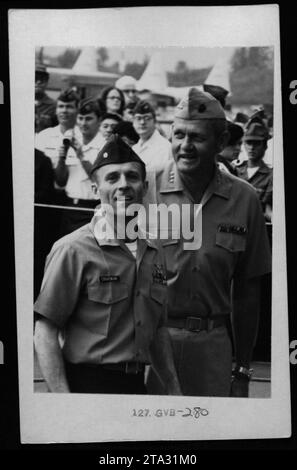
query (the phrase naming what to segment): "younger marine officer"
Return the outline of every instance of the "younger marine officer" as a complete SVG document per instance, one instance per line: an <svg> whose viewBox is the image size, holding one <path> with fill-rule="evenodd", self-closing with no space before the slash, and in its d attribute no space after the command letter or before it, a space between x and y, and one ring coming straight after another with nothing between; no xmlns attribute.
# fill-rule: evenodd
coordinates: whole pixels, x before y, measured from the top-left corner
<svg viewBox="0 0 297 470"><path fill-rule="evenodd" d="M44 64L37 62L35 70L35 120L36 132L40 132L44 129L57 125L56 108L56 102L51 98L47 95L46 90L48 84L49 78L49 74Z"/></svg>
<svg viewBox="0 0 297 470"><path fill-rule="evenodd" d="M271 222L272 212L272 201L273 179L273 169L266 164L263 160L267 147L267 142L271 137L268 128L263 119L256 114L252 116L245 126L243 142L248 159L235 165L238 177L247 181L255 188L258 194L266 220Z"/></svg>
<svg viewBox="0 0 297 470"><path fill-rule="evenodd" d="M172 133L172 149L174 161L157 176L158 202L179 207L181 215L186 206L193 222L198 212L202 219L200 226L202 230L201 244L189 249L182 237L173 236L163 242L166 261L168 290L168 326L173 346L175 363L183 394L193 396L230 396L248 396L248 386L253 348L255 343L258 326L260 277L270 271L270 251L261 207L255 189L245 182L217 168L216 157L223 149L228 138L225 113L218 101L208 93L191 88L176 108ZM232 321L236 366L231 390L232 360L232 349L228 326L232 314ZM162 394L162 388L157 386L150 375L148 385L151 393ZM193 210L200 204L200 211Z"/></svg>
<svg viewBox="0 0 297 470"><path fill-rule="evenodd" d="M156 241L138 237L134 242L131 238L119 239L117 222L123 215L127 227L127 208L132 204L141 204L146 189L145 176L145 166L133 150L117 136L112 136L100 152L93 166L92 174L97 184L102 205L107 210L95 215L91 222L56 242L48 257L41 292L35 304L37 318L35 330L35 345L41 369L50 391L55 392L138 394L146 393L144 382L145 365L151 363L162 381L168 394L181 394L173 363L171 347L166 326L166 302L167 292L164 259ZM112 221L111 214L115 217L111 238L106 228ZM63 332L63 346L60 341L59 332Z"/></svg>

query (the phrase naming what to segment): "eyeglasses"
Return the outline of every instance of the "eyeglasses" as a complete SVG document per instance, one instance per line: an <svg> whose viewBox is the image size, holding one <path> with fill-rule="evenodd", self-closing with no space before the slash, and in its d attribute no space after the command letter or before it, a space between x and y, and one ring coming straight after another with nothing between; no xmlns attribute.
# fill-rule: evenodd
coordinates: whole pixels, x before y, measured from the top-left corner
<svg viewBox="0 0 297 470"><path fill-rule="evenodd" d="M135 114L134 119L136 122L142 122L140 121L147 122L148 122L153 119L153 116L151 115L136 115Z"/></svg>
<svg viewBox="0 0 297 470"><path fill-rule="evenodd" d="M107 99L109 99L121 101L121 98L117 96L108 96Z"/></svg>
<svg viewBox="0 0 297 470"><path fill-rule="evenodd" d="M134 89L126 89L122 91L125 93L131 94L135 94L138 92Z"/></svg>

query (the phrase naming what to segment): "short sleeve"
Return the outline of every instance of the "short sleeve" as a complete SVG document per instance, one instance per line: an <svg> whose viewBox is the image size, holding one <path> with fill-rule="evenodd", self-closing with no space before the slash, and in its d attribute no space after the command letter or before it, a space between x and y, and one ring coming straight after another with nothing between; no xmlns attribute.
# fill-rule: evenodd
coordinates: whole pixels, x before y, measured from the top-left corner
<svg viewBox="0 0 297 470"><path fill-rule="evenodd" d="M248 211L248 228L245 251L240 254L235 269L234 277L245 279L261 276L270 272L271 272L271 253L265 221L262 210L261 205L256 193L250 195Z"/></svg>
<svg viewBox="0 0 297 470"><path fill-rule="evenodd" d="M272 208L272 201L273 183L273 179L272 172L271 172L265 192L264 197L263 195L262 203L265 205L269 204Z"/></svg>
<svg viewBox="0 0 297 470"><path fill-rule="evenodd" d="M82 283L83 264L81 259L77 250L71 246L66 245L54 245L46 260L45 272L40 292L34 306L34 311L52 321L59 327L63 327L67 320L73 312L77 303L81 289Z"/></svg>

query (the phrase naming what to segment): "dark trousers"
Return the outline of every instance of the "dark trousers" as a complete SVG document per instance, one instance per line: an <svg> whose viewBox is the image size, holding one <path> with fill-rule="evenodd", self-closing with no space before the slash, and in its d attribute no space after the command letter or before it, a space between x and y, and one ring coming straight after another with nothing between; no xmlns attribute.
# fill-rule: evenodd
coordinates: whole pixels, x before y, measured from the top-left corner
<svg viewBox="0 0 297 470"><path fill-rule="evenodd" d="M66 376L70 389L71 393L102 393L125 394L146 394L147 392L144 383L144 373L129 374L119 371L106 369L102 366L96 366L85 364L73 364L65 361L65 368Z"/></svg>

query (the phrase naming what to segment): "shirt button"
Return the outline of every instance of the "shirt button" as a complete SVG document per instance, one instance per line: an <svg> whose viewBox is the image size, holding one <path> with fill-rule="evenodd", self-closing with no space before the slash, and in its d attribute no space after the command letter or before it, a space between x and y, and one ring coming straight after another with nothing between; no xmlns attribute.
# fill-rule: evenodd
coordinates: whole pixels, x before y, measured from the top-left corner
<svg viewBox="0 0 297 470"><path fill-rule="evenodd" d="M194 266L192 270L194 272L198 272L199 270L200 269L196 266Z"/></svg>
<svg viewBox="0 0 297 470"><path fill-rule="evenodd" d="M141 324L141 320L137 320L136 322L136 326L140 326Z"/></svg>
<svg viewBox="0 0 297 470"><path fill-rule="evenodd" d="M195 293L197 294L193 294L192 296L192 299L199 299L199 294Z"/></svg>
<svg viewBox="0 0 297 470"><path fill-rule="evenodd" d="M136 292L136 296L139 296L140 295L140 291L138 289Z"/></svg>

